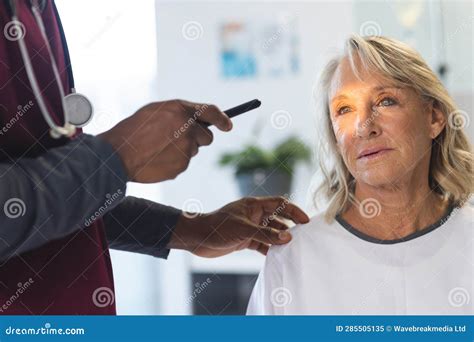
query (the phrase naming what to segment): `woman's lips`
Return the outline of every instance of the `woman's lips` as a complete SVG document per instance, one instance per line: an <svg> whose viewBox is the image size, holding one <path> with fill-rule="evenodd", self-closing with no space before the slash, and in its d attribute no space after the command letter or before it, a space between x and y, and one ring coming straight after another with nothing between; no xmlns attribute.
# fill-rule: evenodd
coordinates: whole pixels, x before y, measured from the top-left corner
<svg viewBox="0 0 474 342"><path fill-rule="evenodd" d="M381 149L374 152L365 153L357 159L362 160L371 160L379 158L386 155L388 152L392 151L392 149L387 148Z"/></svg>

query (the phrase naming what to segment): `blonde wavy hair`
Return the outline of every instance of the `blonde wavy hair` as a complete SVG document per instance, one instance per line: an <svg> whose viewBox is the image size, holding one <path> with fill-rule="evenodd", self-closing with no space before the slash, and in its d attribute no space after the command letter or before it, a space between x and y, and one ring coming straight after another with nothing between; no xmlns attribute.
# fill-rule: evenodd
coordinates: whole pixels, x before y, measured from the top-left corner
<svg viewBox="0 0 474 342"><path fill-rule="evenodd" d="M322 198L326 207L323 215L328 223L332 222L337 214L344 212L351 204L356 202L354 197L355 179L350 173L336 147L336 140L330 119L328 91L333 76L342 59L347 58L355 75L359 75L355 61L356 57L362 67L376 72L403 87L411 87L424 99L433 101L433 106L444 113L447 123L441 133L433 140L429 176L429 184L431 189L453 205L459 207L463 205L473 192L473 159L472 147L463 129L463 123L468 122L468 117L463 117L466 113L459 110L444 86L419 53L404 43L386 37L374 36L363 37L355 35L346 40L343 54L332 59L322 71L316 92L317 113L320 131L317 154L322 177L313 197L316 208L320 208L318 201Z"/></svg>

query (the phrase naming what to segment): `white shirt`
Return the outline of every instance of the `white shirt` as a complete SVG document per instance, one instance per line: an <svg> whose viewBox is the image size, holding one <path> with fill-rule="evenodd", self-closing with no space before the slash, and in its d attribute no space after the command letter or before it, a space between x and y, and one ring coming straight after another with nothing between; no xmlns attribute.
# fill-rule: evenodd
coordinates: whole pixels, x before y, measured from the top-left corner
<svg viewBox="0 0 474 342"><path fill-rule="evenodd" d="M252 293L247 311L248 315L360 315L459 315L474 314L473 304L474 300L473 272L474 266L474 206L468 204L447 213L440 221L401 240L394 240L384 244L356 230L341 218L328 225L321 215L313 217L308 224L296 226L292 229L293 239L289 244L271 247Z"/></svg>

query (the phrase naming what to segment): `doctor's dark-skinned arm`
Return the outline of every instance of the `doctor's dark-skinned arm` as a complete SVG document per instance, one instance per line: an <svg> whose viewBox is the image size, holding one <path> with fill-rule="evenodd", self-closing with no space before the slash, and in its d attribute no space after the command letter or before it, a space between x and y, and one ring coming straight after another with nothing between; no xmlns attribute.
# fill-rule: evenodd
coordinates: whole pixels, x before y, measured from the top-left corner
<svg viewBox="0 0 474 342"><path fill-rule="evenodd" d="M298 207L283 197L248 197L231 203L211 213L203 214L183 213L179 218L167 247L173 249L179 249L186 250L196 255L209 258L222 256L232 252L247 249L255 250L265 255L272 244L281 245L291 241L291 234L287 231L289 227L283 219L303 224L309 222L309 217Z"/></svg>
<svg viewBox="0 0 474 342"><path fill-rule="evenodd" d="M223 131L228 131L233 127L230 119L214 105L194 103L182 100L171 100L169 101L151 103L143 107L130 117L120 122L110 130L99 135L100 138L110 143L117 152L122 160L130 181L145 183L153 183L176 178L182 172L187 169L191 158L197 154L199 147L211 144L213 139L213 133L201 123L208 123Z"/></svg>

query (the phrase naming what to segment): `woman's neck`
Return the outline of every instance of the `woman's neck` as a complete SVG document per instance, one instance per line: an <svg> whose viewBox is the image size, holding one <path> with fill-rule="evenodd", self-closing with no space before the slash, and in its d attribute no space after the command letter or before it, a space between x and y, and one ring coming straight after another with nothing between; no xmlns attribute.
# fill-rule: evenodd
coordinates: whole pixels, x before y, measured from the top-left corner
<svg viewBox="0 0 474 342"><path fill-rule="evenodd" d="M445 213L449 204L432 191L427 183L422 186L415 187L409 184L386 187L374 187L356 184L355 195L356 200L346 212L342 214L342 218L350 224L365 234L381 240L386 240L401 239L438 221Z"/></svg>

